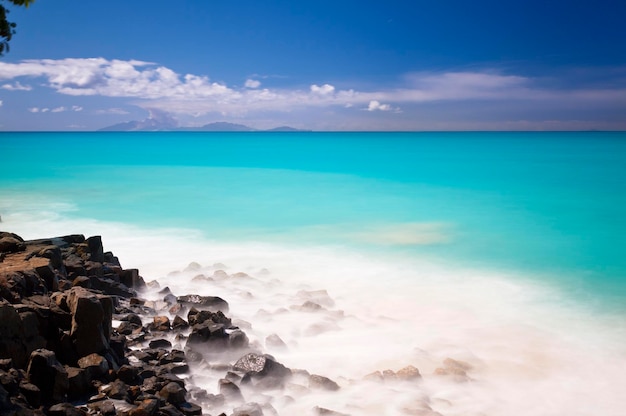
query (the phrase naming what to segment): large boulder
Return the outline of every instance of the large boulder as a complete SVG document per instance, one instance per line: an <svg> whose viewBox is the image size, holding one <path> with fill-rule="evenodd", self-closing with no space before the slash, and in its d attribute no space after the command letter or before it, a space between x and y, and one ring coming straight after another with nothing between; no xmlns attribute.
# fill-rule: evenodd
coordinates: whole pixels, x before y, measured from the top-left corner
<svg viewBox="0 0 626 416"><path fill-rule="evenodd" d="M76 351L80 357L93 353L102 353L109 348L109 340L111 333L111 323L113 307L112 299L107 296L102 296L81 287L73 287L68 293L66 302L72 317L71 335Z"/></svg>
<svg viewBox="0 0 626 416"><path fill-rule="evenodd" d="M57 359L53 351L42 349L37 349L31 354L27 372L27 377L29 381L40 389L42 402L48 404L61 402L65 401L69 386L68 375L65 369Z"/></svg>
<svg viewBox="0 0 626 416"><path fill-rule="evenodd" d="M183 296L179 296L177 299L177 302L186 306L191 307L195 307L199 309L204 309L209 310L215 312L219 311L228 312L229 306L227 302L223 299L219 297L213 296L187 295Z"/></svg>
<svg viewBox="0 0 626 416"><path fill-rule="evenodd" d="M243 377L242 382L249 382L259 388L268 389L282 388L284 384L292 375L291 370L275 360L271 355L263 354L249 353L242 357L234 364L233 369L238 372L243 373Z"/></svg>

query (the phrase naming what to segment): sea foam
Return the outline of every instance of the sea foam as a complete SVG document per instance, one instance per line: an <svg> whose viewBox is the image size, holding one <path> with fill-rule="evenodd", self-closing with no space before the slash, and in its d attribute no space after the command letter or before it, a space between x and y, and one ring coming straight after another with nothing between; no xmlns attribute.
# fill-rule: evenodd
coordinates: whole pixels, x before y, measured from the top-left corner
<svg viewBox="0 0 626 416"><path fill-rule="evenodd" d="M307 414L317 406L355 415L438 414L447 415L617 415L623 413L623 388L626 384L626 332L622 317L591 310L571 300L556 288L505 270L470 269L413 257L366 254L343 247L313 246L288 246L251 241L225 242L212 240L193 230L169 229L147 229L125 224L67 217L64 213L72 206L32 206L27 210L15 206L3 216L2 228L29 239L74 233L102 236L106 250L114 251L125 267L137 267L147 281L154 279L180 296L187 293L221 296L230 303L229 316L243 328L253 344L269 352L284 365L332 378L342 387L338 392L307 391L297 378L280 395L244 391L251 400L268 403L281 414ZM191 380L212 393L217 393L218 372L208 363L192 368ZM419 368L422 380L409 382L365 376L388 370L396 371L410 365ZM274 334L287 345L283 349L266 340Z"/></svg>

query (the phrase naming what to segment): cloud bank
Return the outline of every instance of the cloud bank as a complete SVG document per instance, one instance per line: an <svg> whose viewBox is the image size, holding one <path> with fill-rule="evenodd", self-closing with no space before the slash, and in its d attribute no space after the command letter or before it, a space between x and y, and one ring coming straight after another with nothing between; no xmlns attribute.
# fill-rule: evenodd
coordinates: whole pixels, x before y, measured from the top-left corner
<svg viewBox="0 0 626 416"><path fill-rule="evenodd" d="M137 60L108 60L103 58L69 59L22 60L17 63L0 62L0 88L7 91L23 91L33 93L38 90L25 83L27 79L43 80L43 86L67 96L91 96L116 97L143 108L158 109L173 114L199 116L212 113L238 117L253 113L311 111L322 109L355 113L364 109L369 113L388 113L390 118L400 113L417 114L428 104L463 103L471 108L478 103L504 103L509 106L518 105L525 108L541 107L551 111L572 110L583 111L596 108L610 109L623 114L626 110L626 85L620 84L598 87L577 86L565 89L547 87L538 79L519 75L503 74L493 70L473 71L419 72L406 75L401 87L364 89L343 88L327 83L312 83L307 88L293 87L261 88L261 81L248 78L240 88L212 81L206 75L180 74L164 66ZM48 111L67 111L71 108L55 108Z"/></svg>

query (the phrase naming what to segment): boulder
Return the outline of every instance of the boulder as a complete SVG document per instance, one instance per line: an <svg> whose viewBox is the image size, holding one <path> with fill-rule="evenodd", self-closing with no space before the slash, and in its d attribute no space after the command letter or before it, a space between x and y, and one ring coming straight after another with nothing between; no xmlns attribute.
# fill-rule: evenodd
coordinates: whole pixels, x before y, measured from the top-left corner
<svg viewBox="0 0 626 416"><path fill-rule="evenodd" d="M98 379L108 374L109 369L109 365L106 359L102 356L96 353L92 353L78 360L78 366L82 369L87 370L91 379Z"/></svg>
<svg viewBox="0 0 626 416"><path fill-rule="evenodd" d="M162 388L159 392L159 396L163 398L167 402L176 405L182 403L186 401L185 397L186 393L185 389L178 384L174 382L170 382Z"/></svg>
<svg viewBox="0 0 626 416"><path fill-rule="evenodd" d="M50 407L48 411L48 416L85 416L88 414L82 410L77 408L69 403L59 403Z"/></svg>
<svg viewBox="0 0 626 416"><path fill-rule="evenodd" d="M309 388L314 389L318 389L330 391L336 391L340 389L339 385L337 383L326 377L319 375L313 374L309 376Z"/></svg>
<svg viewBox="0 0 626 416"><path fill-rule="evenodd" d="M219 311L228 312L229 308L228 302L219 297L210 296L188 295L183 296L179 296L176 301L186 306L199 308L201 309L205 309L216 312Z"/></svg>
<svg viewBox="0 0 626 416"><path fill-rule="evenodd" d="M81 287L74 287L68 291L67 300L68 307L72 316L72 324L70 334L75 346L76 351L80 357L93 353L102 353L110 347L108 342L111 332L111 321L113 305L110 297L104 296L99 296L95 293Z"/></svg>
<svg viewBox="0 0 626 416"><path fill-rule="evenodd" d="M0 300L0 358L12 358L15 365L19 368L24 368L28 361L29 353L25 344L24 330L20 316L14 307L5 300Z"/></svg>
<svg viewBox="0 0 626 416"><path fill-rule="evenodd" d="M219 393L225 397L229 401L243 402L244 399L240 389L236 384L231 381L227 379L220 379L218 382Z"/></svg>
<svg viewBox="0 0 626 416"><path fill-rule="evenodd" d="M264 414L261 407L258 403L250 402L252 403L247 403L237 408L233 409L233 414L230 416L263 416Z"/></svg>
<svg viewBox="0 0 626 416"><path fill-rule="evenodd" d="M27 372L27 377L29 381L40 389L42 402L47 404L60 402L64 401L69 388L68 374L65 369L56 358L54 352L43 349L37 349L31 354Z"/></svg>

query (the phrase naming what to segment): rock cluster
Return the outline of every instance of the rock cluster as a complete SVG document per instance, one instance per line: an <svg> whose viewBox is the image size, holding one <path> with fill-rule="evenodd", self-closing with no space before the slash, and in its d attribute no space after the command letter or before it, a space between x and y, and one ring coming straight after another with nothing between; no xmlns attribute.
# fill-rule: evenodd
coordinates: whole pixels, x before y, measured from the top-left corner
<svg viewBox="0 0 626 416"><path fill-rule="evenodd" d="M178 296L155 282L145 283L137 269L123 269L118 259L110 252L104 252L101 238L72 235L48 239L25 241L15 234L0 232L0 415L88 415L167 416L217 415L222 416L278 415L268 400L257 403L250 398L272 396L289 403L294 398L277 392L291 392L298 395L314 392L330 394L342 388L338 383L324 376L288 368L250 342L246 333L227 316L229 305L225 300L215 296L186 295ZM308 301L294 308L303 313L312 313L334 304L325 291L301 292ZM189 367L208 368L217 375L217 394L212 394L192 384L195 376ZM373 373L366 378L373 380L419 380L421 376L417 368L410 366L395 372L389 370ZM445 366L446 373L458 376L465 370L459 362L451 362ZM265 343L279 349L288 348L277 334L271 334ZM313 414L343 414L321 407L313 407ZM142 298L149 292L157 294L157 300ZM250 278L241 273L237 278Z"/></svg>

